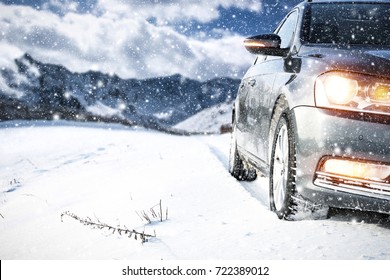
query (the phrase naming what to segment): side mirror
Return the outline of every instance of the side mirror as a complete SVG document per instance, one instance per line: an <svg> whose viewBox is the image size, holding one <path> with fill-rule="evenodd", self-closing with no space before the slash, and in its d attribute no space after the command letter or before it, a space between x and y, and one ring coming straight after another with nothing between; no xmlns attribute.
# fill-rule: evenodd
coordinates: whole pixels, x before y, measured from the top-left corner
<svg viewBox="0 0 390 280"><path fill-rule="evenodd" d="M289 48L280 48L281 43L281 39L278 35L274 34L262 34L264 35L259 35L248 38L244 40L244 46L250 53L258 55L283 56L281 57L286 57L289 51Z"/></svg>

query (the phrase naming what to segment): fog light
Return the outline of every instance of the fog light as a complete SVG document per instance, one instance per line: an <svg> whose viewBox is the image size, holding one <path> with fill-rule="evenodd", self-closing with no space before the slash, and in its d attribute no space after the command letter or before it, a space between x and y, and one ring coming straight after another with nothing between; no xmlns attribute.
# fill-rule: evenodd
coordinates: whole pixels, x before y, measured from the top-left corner
<svg viewBox="0 0 390 280"><path fill-rule="evenodd" d="M360 179L368 180L378 182L388 183L390 176L390 166L376 163L355 161L346 159L330 158L326 158L320 166L320 171L341 176Z"/></svg>

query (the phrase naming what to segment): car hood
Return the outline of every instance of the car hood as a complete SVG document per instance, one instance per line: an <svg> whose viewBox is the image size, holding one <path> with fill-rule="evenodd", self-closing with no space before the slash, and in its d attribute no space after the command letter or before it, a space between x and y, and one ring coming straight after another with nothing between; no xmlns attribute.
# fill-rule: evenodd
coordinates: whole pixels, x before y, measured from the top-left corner
<svg viewBox="0 0 390 280"><path fill-rule="evenodd" d="M303 47L300 53L303 58L307 58L314 59L321 63L325 67L325 71L337 70L362 73L387 77L390 77L390 49L377 49L361 47L343 47L325 46L317 47L310 46L308 47Z"/></svg>
<svg viewBox="0 0 390 280"><path fill-rule="evenodd" d="M390 60L390 50L373 50L369 51L366 51L366 54L373 56L375 56L383 59Z"/></svg>

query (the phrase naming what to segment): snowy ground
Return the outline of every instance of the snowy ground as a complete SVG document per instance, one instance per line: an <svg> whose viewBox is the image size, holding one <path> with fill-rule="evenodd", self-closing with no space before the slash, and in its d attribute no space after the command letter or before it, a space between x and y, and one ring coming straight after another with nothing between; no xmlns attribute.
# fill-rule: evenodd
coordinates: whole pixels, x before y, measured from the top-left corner
<svg viewBox="0 0 390 280"><path fill-rule="evenodd" d="M105 125L65 123L59 122L48 124L42 123L25 123L13 128L5 128L16 123L1 123L0 129L0 259L196 259L200 260L217 259L390 259L390 222L379 223L374 216L363 222L352 221L348 215L337 215L327 220L310 220L295 222L280 221L268 208L267 189L267 180L263 177L251 183L241 183L232 178L226 170L230 135L212 136L173 136L141 129ZM81 217L90 217L115 226L119 225L157 235L146 243L83 225L69 217L60 218L64 211L69 211ZM148 224L136 214L157 205L161 199L164 212L168 207L168 220Z"/></svg>

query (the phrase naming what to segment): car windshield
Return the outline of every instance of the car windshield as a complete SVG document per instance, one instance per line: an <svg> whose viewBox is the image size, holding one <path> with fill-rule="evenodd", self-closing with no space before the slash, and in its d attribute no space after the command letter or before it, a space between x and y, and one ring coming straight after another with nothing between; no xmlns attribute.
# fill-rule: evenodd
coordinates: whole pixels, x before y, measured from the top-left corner
<svg viewBox="0 0 390 280"><path fill-rule="evenodd" d="M309 43L342 44L346 44L350 45L354 44L377 45L390 45L390 4L368 4L344 3L330 4L319 3L311 5L306 23L308 23L306 33L306 39Z"/></svg>

